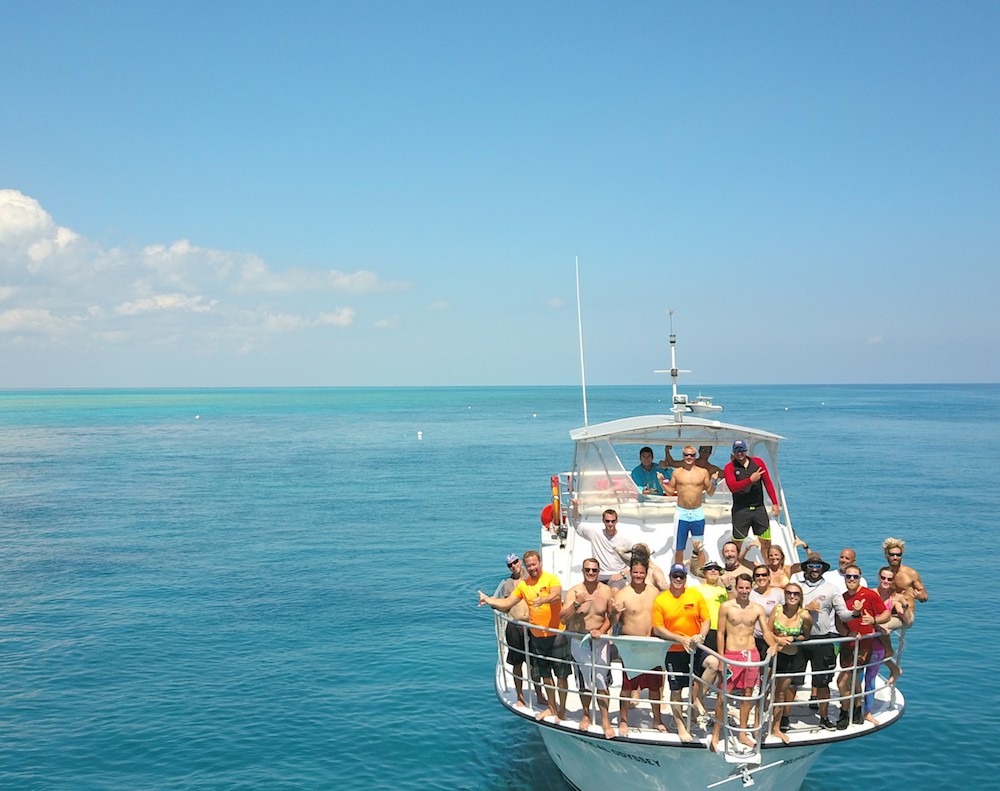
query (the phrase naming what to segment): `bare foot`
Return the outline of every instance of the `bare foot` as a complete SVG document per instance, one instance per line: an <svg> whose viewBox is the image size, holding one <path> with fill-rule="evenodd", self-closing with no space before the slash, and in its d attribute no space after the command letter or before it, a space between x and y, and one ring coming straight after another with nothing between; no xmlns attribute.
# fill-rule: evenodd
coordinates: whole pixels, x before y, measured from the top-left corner
<svg viewBox="0 0 1000 791"><path fill-rule="evenodd" d="M523 698L519 698L515 703L515 707L528 709L528 705Z"/></svg>
<svg viewBox="0 0 1000 791"><path fill-rule="evenodd" d="M738 738L739 743L746 747L750 748L752 750L756 748L756 742L745 733L741 733Z"/></svg>
<svg viewBox="0 0 1000 791"><path fill-rule="evenodd" d="M693 741L693 739L690 733L682 723L677 723L678 736L682 742L689 743Z"/></svg>
<svg viewBox="0 0 1000 791"><path fill-rule="evenodd" d="M657 722L656 725L656 729L660 732L667 732L667 729L665 725L661 722Z"/></svg>
<svg viewBox="0 0 1000 791"><path fill-rule="evenodd" d="M535 716L536 721L541 721L550 716L554 716L555 713L551 710L553 709L547 707L547 708Z"/></svg>
<svg viewBox="0 0 1000 791"><path fill-rule="evenodd" d="M580 730L585 731L589 730L590 724L591 726L591 721L588 715L584 714L581 719L579 726Z"/></svg>
<svg viewBox="0 0 1000 791"><path fill-rule="evenodd" d="M718 736L713 734L710 741L709 747L710 751L714 752L718 752Z"/></svg>
<svg viewBox="0 0 1000 791"><path fill-rule="evenodd" d="M789 743L789 739L784 733L779 730L773 730L770 735L780 740L784 743Z"/></svg>
<svg viewBox="0 0 1000 791"><path fill-rule="evenodd" d="M879 725L878 721L871 713L865 714L865 721L870 723L874 725Z"/></svg>
<svg viewBox="0 0 1000 791"><path fill-rule="evenodd" d="M615 736L615 732L612 726L609 724L604 726L604 735L606 739L613 739Z"/></svg>
<svg viewBox="0 0 1000 791"><path fill-rule="evenodd" d="M625 736L629 733L629 728L628 724L626 720L622 719L620 722L618 732L620 736Z"/></svg>

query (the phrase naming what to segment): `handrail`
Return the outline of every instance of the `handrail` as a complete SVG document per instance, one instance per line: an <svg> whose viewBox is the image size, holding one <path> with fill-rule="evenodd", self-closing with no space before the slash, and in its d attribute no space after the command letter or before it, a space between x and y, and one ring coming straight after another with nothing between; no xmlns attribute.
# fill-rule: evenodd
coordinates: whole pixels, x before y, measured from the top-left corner
<svg viewBox="0 0 1000 791"><path fill-rule="evenodd" d="M727 659L724 655L700 645L698 650L719 660L720 669L713 684L709 685L701 674L695 673L694 662L688 673L689 698L671 702L667 694L655 703L665 706L681 706L689 733L693 720L707 721L709 714L697 714L700 701L691 694L696 682L723 695L725 713L733 705L750 699L754 713L752 726L744 729L729 723L729 718L724 714L721 724L726 747L723 753L731 760L746 761L757 755L781 709L792 704L774 700L776 686L779 679L804 675L800 672L777 673L775 664L776 656L766 656L758 661ZM523 685L534 686L536 697L540 688L544 688L547 696L560 690L546 678L537 683L532 680L531 663L541 655L531 652L530 630L581 640L589 638L589 634L547 628L510 618L506 613L494 611L499 667L503 668L499 682L503 691L509 691L511 682L516 679ZM828 702L840 704L842 710L853 712L859 708L864 709L866 699L871 700L874 689L858 683L868 677L871 684L883 658L870 658L866 663L858 663L859 646L866 640L878 640L879 634L863 636L827 637L809 638L808 645L840 644L843 652L848 645L853 648L854 664L847 668L834 668L830 674L849 673L848 695L832 690ZM734 666L759 668L761 672L759 687L749 698L730 692L724 683L727 669ZM596 721L597 696L601 694L595 680L613 668L613 664L600 664L593 658L584 668L571 659L556 659L546 656L542 658L548 663L561 663L577 667L588 681L588 688L598 693L589 695L589 719ZM520 630L525 648L513 647L524 654L526 667L522 674L515 676L511 666L505 662L507 649L506 628L510 623ZM654 644L663 648L663 654L673 642L656 637L642 637L605 635L596 639L614 642L623 638L629 642ZM732 737L743 733L749 733L757 748L751 753L731 747ZM893 659L898 665L906 635L900 632ZM891 691L890 703L895 703L895 681L890 679L882 681ZM610 700L635 702L609 690L606 697ZM635 673L650 672L647 668L628 667L622 659L622 669ZM643 729L630 726L630 730L649 736ZM669 671L663 670L665 693Z"/></svg>

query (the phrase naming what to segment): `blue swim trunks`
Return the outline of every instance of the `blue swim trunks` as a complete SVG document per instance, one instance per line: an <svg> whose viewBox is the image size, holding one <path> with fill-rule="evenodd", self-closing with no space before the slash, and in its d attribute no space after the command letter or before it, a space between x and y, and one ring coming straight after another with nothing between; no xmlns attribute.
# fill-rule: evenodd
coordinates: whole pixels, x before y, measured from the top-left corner
<svg viewBox="0 0 1000 791"><path fill-rule="evenodd" d="M699 506L698 508L692 509L677 507L678 520L678 534L676 544L676 550L683 551L686 547L688 536L701 540L704 535L705 521L703 508Z"/></svg>

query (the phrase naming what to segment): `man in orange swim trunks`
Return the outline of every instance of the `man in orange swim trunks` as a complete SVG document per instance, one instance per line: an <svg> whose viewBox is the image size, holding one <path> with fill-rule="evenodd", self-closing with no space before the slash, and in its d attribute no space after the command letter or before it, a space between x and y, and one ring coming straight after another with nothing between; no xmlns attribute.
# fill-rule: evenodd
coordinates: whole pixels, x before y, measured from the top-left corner
<svg viewBox="0 0 1000 791"><path fill-rule="evenodd" d="M760 657L754 640L754 626L760 625L768 647L769 657L774 651L774 640L763 607L750 601L750 594L753 584L751 577L744 573L737 577L735 585L735 598L723 603L719 611L717 639L726 659L726 686L728 691L741 698L738 740L742 745L754 749L756 743L748 731L749 716L752 705L750 698L759 679L759 668L742 666L728 662L760 662ZM717 750L722 721L725 715L724 694L718 694L711 746L712 751Z"/></svg>

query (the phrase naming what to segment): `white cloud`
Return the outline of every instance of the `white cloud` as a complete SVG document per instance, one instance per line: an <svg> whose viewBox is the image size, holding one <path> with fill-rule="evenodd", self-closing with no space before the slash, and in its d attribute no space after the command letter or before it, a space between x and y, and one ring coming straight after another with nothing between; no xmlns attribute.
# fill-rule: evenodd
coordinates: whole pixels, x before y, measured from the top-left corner
<svg viewBox="0 0 1000 791"><path fill-rule="evenodd" d="M389 329L398 326L399 322L399 316L392 316L386 318L380 319L374 322L373 326L377 329Z"/></svg>
<svg viewBox="0 0 1000 791"><path fill-rule="evenodd" d="M450 309L450 303L446 300L440 299L427 306L427 310L433 312L442 312Z"/></svg>
<svg viewBox="0 0 1000 791"><path fill-rule="evenodd" d="M295 332L328 332L354 324L358 308L342 303L343 299L377 298L379 294L407 290L410 283L383 280L376 271L362 270L351 272L333 268L274 270L256 254L200 247L185 239L133 249L122 248L102 249L100 245L58 225L38 201L15 190L0 190L0 305L0 345L16 342L59 343L68 348L134 342L142 344L183 344L197 341L198 347L245 352L267 345L270 337Z"/></svg>
<svg viewBox="0 0 1000 791"><path fill-rule="evenodd" d="M884 334L878 334L869 337L865 343L869 346L873 346L878 345L882 343L884 339Z"/></svg>

